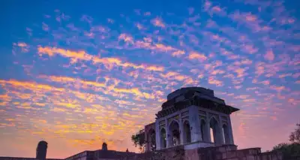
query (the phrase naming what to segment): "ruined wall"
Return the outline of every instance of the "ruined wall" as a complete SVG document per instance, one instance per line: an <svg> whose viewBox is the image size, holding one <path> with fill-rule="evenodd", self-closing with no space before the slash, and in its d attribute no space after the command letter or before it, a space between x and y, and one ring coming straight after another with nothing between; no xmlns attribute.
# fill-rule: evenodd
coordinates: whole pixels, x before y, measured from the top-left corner
<svg viewBox="0 0 300 160"><path fill-rule="evenodd" d="M127 157L122 160L282 160L282 156L280 153L274 152L261 153L261 152L260 148L251 148L247 149L237 150L237 146L233 145L223 145L225 146L217 147L213 147L201 148L190 150L184 150L184 146L179 146L158 151L154 152L149 152L136 155L131 157Z"/></svg>
<svg viewBox="0 0 300 160"><path fill-rule="evenodd" d="M182 146L176 146L178 147L174 147L157 151L152 152L148 152L139 154L129 157L126 157L122 160L185 160L184 154L185 155L184 147Z"/></svg>

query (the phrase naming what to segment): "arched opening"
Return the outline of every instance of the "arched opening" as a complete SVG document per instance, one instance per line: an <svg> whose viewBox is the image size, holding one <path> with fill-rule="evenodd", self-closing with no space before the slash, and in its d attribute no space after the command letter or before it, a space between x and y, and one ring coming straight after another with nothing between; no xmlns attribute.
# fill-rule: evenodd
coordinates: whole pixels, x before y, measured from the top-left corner
<svg viewBox="0 0 300 160"><path fill-rule="evenodd" d="M174 121L172 121L172 123L170 125L170 130L169 128L170 132L170 136L171 134L170 141L170 146L175 146L180 144L180 137L179 126L178 122Z"/></svg>
<svg viewBox="0 0 300 160"><path fill-rule="evenodd" d="M215 143L215 138L214 140L215 136L212 128L210 128L210 138L212 143Z"/></svg>
<svg viewBox="0 0 300 160"><path fill-rule="evenodd" d="M202 119L200 124L201 134L201 139L202 141L206 141L206 135L207 131L206 130L206 124L205 120Z"/></svg>
<svg viewBox="0 0 300 160"><path fill-rule="evenodd" d="M161 148L166 148L166 131L163 127L160 132L161 144Z"/></svg>
<svg viewBox="0 0 300 160"><path fill-rule="evenodd" d="M211 118L210 123L210 132L211 142L213 143L217 143L218 139L217 140L218 130L218 123L216 119L215 118Z"/></svg>
<svg viewBox="0 0 300 160"><path fill-rule="evenodd" d="M156 149L156 138L154 129L151 129L148 134L148 138L147 136L148 140L149 146L150 151L152 151Z"/></svg>
<svg viewBox="0 0 300 160"><path fill-rule="evenodd" d="M224 139L224 144L230 144L229 132L228 127L226 124L223 124L222 129L224 131L222 131Z"/></svg>
<svg viewBox="0 0 300 160"><path fill-rule="evenodd" d="M191 134L190 125L188 121L185 121L184 124L184 143L190 143L191 141Z"/></svg>

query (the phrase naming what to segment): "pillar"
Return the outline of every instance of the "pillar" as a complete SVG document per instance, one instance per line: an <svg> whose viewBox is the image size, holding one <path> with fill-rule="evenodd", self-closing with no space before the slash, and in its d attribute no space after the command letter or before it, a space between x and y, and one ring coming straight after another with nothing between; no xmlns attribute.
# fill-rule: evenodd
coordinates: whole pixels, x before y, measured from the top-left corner
<svg viewBox="0 0 300 160"><path fill-rule="evenodd" d="M209 114L210 113L206 112L206 131L205 129L206 135L206 139L204 139L208 142L212 142L210 131L210 123Z"/></svg>
<svg viewBox="0 0 300 160"><path fill-rule="evenodd" d="M181 115L181 113L179 113L179 123L180 137L180 144L184 144L184 134L183 123Z"/></svg>
<svg viewBox="0 0 300 160"><path fill-rule="evenodd" d="M232 127L231 120L230 116L228 115L227 119L228 117L228 128L229 132L228 130L229 134L228 132L230 139L230 144L234 144L234 140Z"/></svg>
<svg viewBox="0 0 300 160"><path fill-rule="evenodd" d="M166 128L165 126L166 132L166 148L170 147L171 146L170 144L171 140L170 142L171 135L170 134L169 125L166 117L165 119L165 124Z"/></svg>
<svg viewBox="0 0 300 160"><path fill-rule="evenodd" d="M159 125L159 121L157 119L155 123L155 127L156 133L155 131L156 137L156 150L160 150L161 148L161 138Z"/></svg>
<svg viewBox="0 0 300 160"><path fill-rule="evenodd" d="M225 144L225 136L224 138L223 133L222 120L221 115L218 115L218 122L219 120L218 126L219 130L218 128L219 132L218 130L219 134L218 132L218 140L219 138L218 143L220 145Z"/></svg>
<svg viewBox="0 0 300 160"><path fill-rule="evenodd" d="M191 129L191 142L193 142L200 141L201 137L200 132L200 126L199 115L199 111L197 106L190 106L189 111L189 121Z"/></svg>

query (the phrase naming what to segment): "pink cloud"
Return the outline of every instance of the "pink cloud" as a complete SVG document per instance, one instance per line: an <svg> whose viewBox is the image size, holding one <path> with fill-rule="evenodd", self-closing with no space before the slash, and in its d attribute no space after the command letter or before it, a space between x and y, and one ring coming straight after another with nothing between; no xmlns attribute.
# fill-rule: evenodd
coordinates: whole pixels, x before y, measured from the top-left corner
<svg viewBox="0 0 300 160"><path fill-rule="evenodd" d="M248 21L252 22L257 20L257 17L256 16L251 14L252 13L250 13L246 14L246 17L245 17L247 21Z"/></svg>
<svg viewBox="0 0 300 160"><path fill-rule="evenodd" d="M257 48L252 45L242 45L242 49L246 52L250 54L253 54L257 52L258 50L258 48Z"/></svg>
<svg viewBox="0 0 300 160"><path fill-rule="evenodd" d="M140 30L142 30L144 28L142 24L138 23L137 22L135 26Z"/></svg>
<svg viewBox="0 0 300 160"><path fill-rule="evenodd" d="M275 57L275 56L272 50L268 50L266 54L264 56L265 59L271 61L273 61Z"/></svg>
<svg viewBox="0 0 300 160"><path fill-rule="evenodd" d="M133 38L132 36L124 33L123 33L119 35L118 39L120 40L124 40L125 42L134 43Z"/></svg>
<svg viewBox="0 0 300 160"><path fill-rule="evenodd" d="M276 90L277 92L281 92L281 91L286 89L285 86L278 86L272 85L274 86L270 86L270 89Z"/></svg>
<svg viewBox="0 0 300 160"><path fill-rule="evenodd" d="M165 25L161 18L154 18L156 19L152 19L151 22L153 25L158 27L165 28Z"/></svg>

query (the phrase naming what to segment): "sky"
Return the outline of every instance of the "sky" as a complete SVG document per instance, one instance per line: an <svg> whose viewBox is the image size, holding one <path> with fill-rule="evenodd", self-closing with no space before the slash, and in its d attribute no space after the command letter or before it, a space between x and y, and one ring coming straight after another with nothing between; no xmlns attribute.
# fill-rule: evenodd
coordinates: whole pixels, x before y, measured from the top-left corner
<svg viewBox="0 0 300 160"><path fill-rule="evenodd" d="M1 13L0 40L0 156L35 157L35 151L38 141L43 140L48 142L47 157L64 158L83 151L100 149L103 142L108 143L108 149L138 151L131 141L131 135L142 129L144 125L154 122L155 116L169 93L182 87L197 86L212 89L217 97L224 99L227 103L241 110L231 115L235 143L239 148L262 147L263 151L272 149L277 143L288 142L289 135L300 121L300 9L300 2L293 0L288 1L278 0L184 0L153 0L67 1L40 1L2 0L0 7Z"/></svg>

